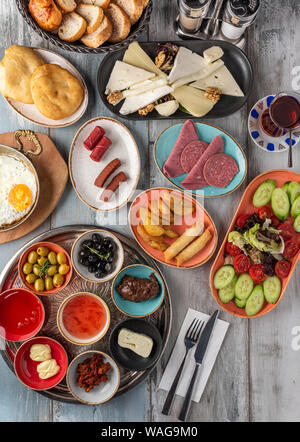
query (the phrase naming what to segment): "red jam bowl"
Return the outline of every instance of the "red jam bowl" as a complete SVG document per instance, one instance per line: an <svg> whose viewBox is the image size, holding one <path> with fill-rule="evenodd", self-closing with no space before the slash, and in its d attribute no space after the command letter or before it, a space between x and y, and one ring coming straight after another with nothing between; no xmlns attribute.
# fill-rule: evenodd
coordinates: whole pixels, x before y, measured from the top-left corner
<svg viewBox="0 0 300 442"><path fill-rule="evenodd" d="M16 375L21 383L34 390L47 390L54 387L56 385L61 382L65 375L68 365L68 358L65 350L60 343L53 339L48 337L38 336L23 343L17 351L14 362L14 367ZM55 359L60 367L60 371L55 375L47 379L41 379L37 371L37 366L40 362L33 361L30 357L30 347L35 344L48 344L51 349L51 355L53 359Z"/></svg>
<svg viewBox="0 0 300 442"><path fill-rule="evenodd" d="M0 293L0 336L9 341L20 342L31 338L39 332L44 322L45 317L45 313L43 304L37 295L26 289L20 288L13 288Z"/></svg>

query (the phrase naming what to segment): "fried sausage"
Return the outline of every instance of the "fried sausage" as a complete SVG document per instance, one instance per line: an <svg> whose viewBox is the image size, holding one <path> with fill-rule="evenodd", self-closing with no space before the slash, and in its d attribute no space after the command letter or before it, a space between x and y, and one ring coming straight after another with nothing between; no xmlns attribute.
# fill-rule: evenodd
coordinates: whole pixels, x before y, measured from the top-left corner
<svg viewBox="0 0 300 442"><path fill-rule="evenodd" d="M117 158L113 160L100 172L100 173L97 177L94 183L94 185L101 188L105 182L114 171L121 165L121 161Z"/></svg>
<svg viewBox="0 0 300 442"><path fill-rule="evenodd" d="M105 130L101 127L100 126L96 126L87 138L83 143L84 147L88 150L91 151L99 142L104 135L105 134Z"/></svg>
<svg viewBox="0 0 300 442"><path fill-rule="evenodd" d="M102 193L100 197L100 200L107 202L111 197L112 194L116 191L119 186L121 182L125 182L127 179L127 177L125 173L121 171L115 176L107 186Z"/></svg>
<svg viewBox="0 0 300 442"><path fill-rule="evenodd" d="M94 161L99 162L102 157L108 149L112 143L110 139L105 136L103 136L99 142L97 144L92 151L90 155L90 158Z"/></svg>

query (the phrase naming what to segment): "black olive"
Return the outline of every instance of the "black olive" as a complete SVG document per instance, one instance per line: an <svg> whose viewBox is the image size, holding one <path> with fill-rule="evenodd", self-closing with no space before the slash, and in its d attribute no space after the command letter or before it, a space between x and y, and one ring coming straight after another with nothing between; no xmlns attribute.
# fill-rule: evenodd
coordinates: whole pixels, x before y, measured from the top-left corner
<svg viewBox="0 0 300 442"><path fill-rule="evenodd" d="M92 235L92 241L95 242L101 242L101 238L102 239L100 235L96 233L95 233L93 234Z"/></svg>
<svg viewBox="0 0 300 442"><path fill-rule="evenodd" d="M109 263L112 263L113 261L113 256L111 253L110 255L107 259L108 264Z"/></svg>
<svg viewBox="0 0 300 442"><path fill-rule="evenodd" d="M105 276L103 272L100 270L99 270L95 273L95 277L100 279L104 277Z"/></svg>
<svg viewBox="0 0 300 442"><path fill-rule="evenodd" d="M94 265L89 265L88 268L88 272L91 273L95 273L97 269L98 268Z"/></svg>
<svg viewBox="0 0 300 442"><path fill-rule="evenodd" d="M88 257L89 264L90 263L95 264L98 260L97 256L92 254Z"/></svg>
<svg viewBox="0 0 300 442"><path fill-rule="evenodd" d="M91 240L84 240L81 245L85 248L86 246L91 247L93 246L93 241Z"/></svg>
<svg viewBox="0 0 300 442"><path fill-rule="evenodd" d="M106 263L105 267L105 271L108 273L110 273L112 268L111 264L110 263Z"/></svg>

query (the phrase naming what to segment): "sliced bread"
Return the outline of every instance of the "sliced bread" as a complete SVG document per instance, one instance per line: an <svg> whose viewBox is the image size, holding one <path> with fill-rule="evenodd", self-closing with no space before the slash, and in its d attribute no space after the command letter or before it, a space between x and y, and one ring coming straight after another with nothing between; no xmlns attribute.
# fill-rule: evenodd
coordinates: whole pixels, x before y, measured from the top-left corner
<svg viewBox="0 0 300 442"><path fill-rule="evenodd" d="M142 14L143 10L143 5L142 0L112 0L112 2L122 8L129 17L131 24L132 25L136 23L138 21Z"/></svg>
<svg viewBox="0 0 300 442"><path fill-rule="evenodd" d="M113 28L111 37L109 38L109 42L116 43L122 41L127 37L130 32L131 25L130 20L128 16L124 11L124 10L114 3L111 2L105 13L111 22Z"/></svg>
<svg viewBox="0 0 300 442"><path fill-rule="evenodd" d="M110 37L112 33L112 25L109 19L104 15L103 19L100 25L93 33L89 34L85 34L81 39L82 42L87 46L92 48L96 48L100 46L107 41Z"/></svg>
<svg viewBox="0 0 300 442"><path fill-rule="evenodd" d="M110 2L110 0L81 0L80 4L90 4L94 5L99 6L104 9L105 9L109 6Z"/></svg>
<svg viewBox="0 0 300 442"><path fill-rule="evenodd" d="M58 36L63 40L69 42L73 42L79 39L83 36L86 31L87 25L85 19L75 12L71 12L64 15L63 19L58 31Z"/></svg>
<svg viewBox="0 0 300 442"><path fill-rule="evenodd" d="M56 0L57 6L59 6L64 13L71 12L72 12L76 9L77 5L76 1L74 0Z"/></svg>
<svg viewBox="0 0 300 442"><path fill-rule="evenodd" d="M104 15L103 10L102 8L98 6L85 4L82 4L77 7L76 12L85 19L87 23L87 27L86 32L88 34L92 33L97 30L101 23L103 19Z"/></svg>

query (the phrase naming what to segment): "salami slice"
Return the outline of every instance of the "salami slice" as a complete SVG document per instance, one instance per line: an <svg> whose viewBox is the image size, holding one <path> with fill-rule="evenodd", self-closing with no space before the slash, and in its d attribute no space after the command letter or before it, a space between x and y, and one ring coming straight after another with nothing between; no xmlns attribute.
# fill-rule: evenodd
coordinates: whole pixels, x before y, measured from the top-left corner
<svg viewBox="0 0 300 442"><path fill-rule="evenodd" d="M198 160L204 152L208 146L208 143L205 142L200 140L195 140L186 145L183 151L182 152L181 157L180 159L182 168L184 172L189 173Z"/></svg>
<svg viewBox="0 0 300 442"><path fill-rule="evenodd" d="M182 175L184 172L180 160L181 155L184 148L187 144L194 140L198 140L198 137L195 125L192 120L187 120L183 125L178 137L170 154L163 167L163 172L169 177L176 177Z"/></svg>
<svg viewBox="0 0 300 442"><path fill-rule="evenodd" d="M190 190L194 190L202 188L208 185L204 177L203 173L203 169L206 162L210 157L218 153L223 153L223 142L222 137L218 135L214 137L214 138L190 172L185 179L181 183L183 187Z"/></svg>
<svg viewBox="0 0 300 442"><path fill-rule="evenodd" d="M236 162L231 156L224 153L220 153L212 156L206 162L204 166L203 171L204 177L208 185L217 187L222 188L226 187L232 180L239 170L238 164Z"/></svg>

